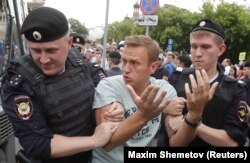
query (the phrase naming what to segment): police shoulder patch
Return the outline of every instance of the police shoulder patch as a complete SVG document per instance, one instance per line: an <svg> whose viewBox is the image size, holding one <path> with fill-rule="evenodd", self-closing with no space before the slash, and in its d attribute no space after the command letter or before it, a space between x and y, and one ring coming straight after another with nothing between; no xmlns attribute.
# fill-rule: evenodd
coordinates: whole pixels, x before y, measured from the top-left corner
<svg viewBox="0 0 250 163"><path fill-rule="evenodd" d="M240 101L238 105L237 112L239 120L242 122L247 120L248 110L248 106L245 101Z"/></svg>
<svg viewBox="0 0 250 163"><path fill-rule="evenodd" d="M19 95L14 97L14 105L15 111L19 119L24 120L28 120L32 117L33 111L33 105L31 100L29 96L25 95Z"/></svg>

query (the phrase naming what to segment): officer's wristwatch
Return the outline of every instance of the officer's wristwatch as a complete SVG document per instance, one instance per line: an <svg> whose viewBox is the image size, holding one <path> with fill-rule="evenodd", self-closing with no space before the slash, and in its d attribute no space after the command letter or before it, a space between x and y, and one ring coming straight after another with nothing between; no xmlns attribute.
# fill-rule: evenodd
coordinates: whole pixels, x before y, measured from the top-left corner
<svg viewBox="0 0 250 163"><path fill-rule="evenodd" d="M183 117L185 123L191 127L194 128L196 128L201 124L202 120L203 119L196 120L198 121L193 122L189 121L186 117L187 115L186 113Z"/></svg>

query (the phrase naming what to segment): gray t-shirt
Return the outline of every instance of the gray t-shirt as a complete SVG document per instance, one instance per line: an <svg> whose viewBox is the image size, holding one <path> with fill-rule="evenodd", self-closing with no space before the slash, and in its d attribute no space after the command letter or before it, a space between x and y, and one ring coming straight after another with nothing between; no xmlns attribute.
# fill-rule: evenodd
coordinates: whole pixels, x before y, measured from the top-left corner
<svg viewBox="0 0 250 163"><path fill-rule="evenodd" d="M117 101L123 104L125 109L125 118L127 118L136 112L137 108L131 97L129 92L124 82L122 75L110 77L101 80L96 89L93 105L93 109L99 108L109 104L115 101ZM123 146L136 147L141 147L152 146L152 142L159 129L161 125L161 114L151 120L138 132L124 144L117 147L111 151L107 152L101 148L97 148L93 150L93 158L92 163L106 163L114 162L116 163L123 162ZM167 92L167 97L163 100L165 101L172 98L177 96L176 92L173 86L168 83L167 81L150 77L151 84L160 86L160 92L157 94L160 95L161 91L166 90Z"/></svg>

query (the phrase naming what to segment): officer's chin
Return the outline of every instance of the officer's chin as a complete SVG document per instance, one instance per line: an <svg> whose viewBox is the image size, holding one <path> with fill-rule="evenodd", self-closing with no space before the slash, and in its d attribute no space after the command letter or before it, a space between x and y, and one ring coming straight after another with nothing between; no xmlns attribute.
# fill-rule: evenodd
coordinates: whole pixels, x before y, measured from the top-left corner
<svg viewBox="0 0 250 163"><path fill-rule="evenodd" d="M47 76L55 76L59 74L63 73L63 71L56 71L52 69L42 69L44 75Z"/></svg>

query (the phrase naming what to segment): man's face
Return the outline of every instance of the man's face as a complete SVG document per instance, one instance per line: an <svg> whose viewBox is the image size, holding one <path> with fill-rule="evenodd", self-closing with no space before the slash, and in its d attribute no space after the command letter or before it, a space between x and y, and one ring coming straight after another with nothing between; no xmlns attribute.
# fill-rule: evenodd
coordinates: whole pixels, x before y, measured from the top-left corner
<svg viewBox="0 0 250 163"><path fill-rule="evenodd" d="M243 70L243 72L246 77L249 76L250 76L250 67L244 67Z"/></svg>
<svg viewBox="0 0 250 163"><path fill-rule="evenodd" d="M60 73L65 69L65 65L68 54L69 49L70 49L72 44L72 40L67 36L65 36L57 40L49 42L41 43L28 42L28 44L32 58L36 65L42 70L44 74L48 76L52 76L56 75Z"/></svg>
<svg viewBox="0 0 250 163"><path fill-rule="evenodd" d="M176 61L176 67L183 67L184 68L185 67L183 63L178 59Z"/></svg>
<svg viewBox="0 0 250 163"><path fill-rule="evenodd" d="M151 74L156 70L157 66L157 61L150 64L149 65L149 60L147 51L145 48L141 47L125 47L122 57L123 77L125 84L128 84L135 88L139 88L147 86L148 82L149 84L149 80L150 74Z"/></svg>
<svg viewBox="0 0 250 163"><path fill-rule="evenodd" d="M210 34L212 35L205 35L197 37L190 36L191 53L192 57L193 64L195 68L199 70L204 69L207 71L216 68L217 62L218 59L220 55L222 55L226 48L225 44L218 45L216 42L214 34Z"/></svg>
<svg viewBox="0 0 250 163"><path fill-rule="evenodd" d="M91 61L91 60L94 55L91 51L87 50L85 53L85 59L89 61Z"/></svg>
<svg viewBox="0 0 250 163"><path fill-rule="evenodd" d="M74 43L73 45L76 49L77 47L77 49L80 53L84 54L85 49L84 45L76 43Z"/></svg>
<svg viewBox="0 0 250 163"><path fill-rule="evenodd" d="M228 66L226 59L224 59L221 64L225 67Z"/></svg>

